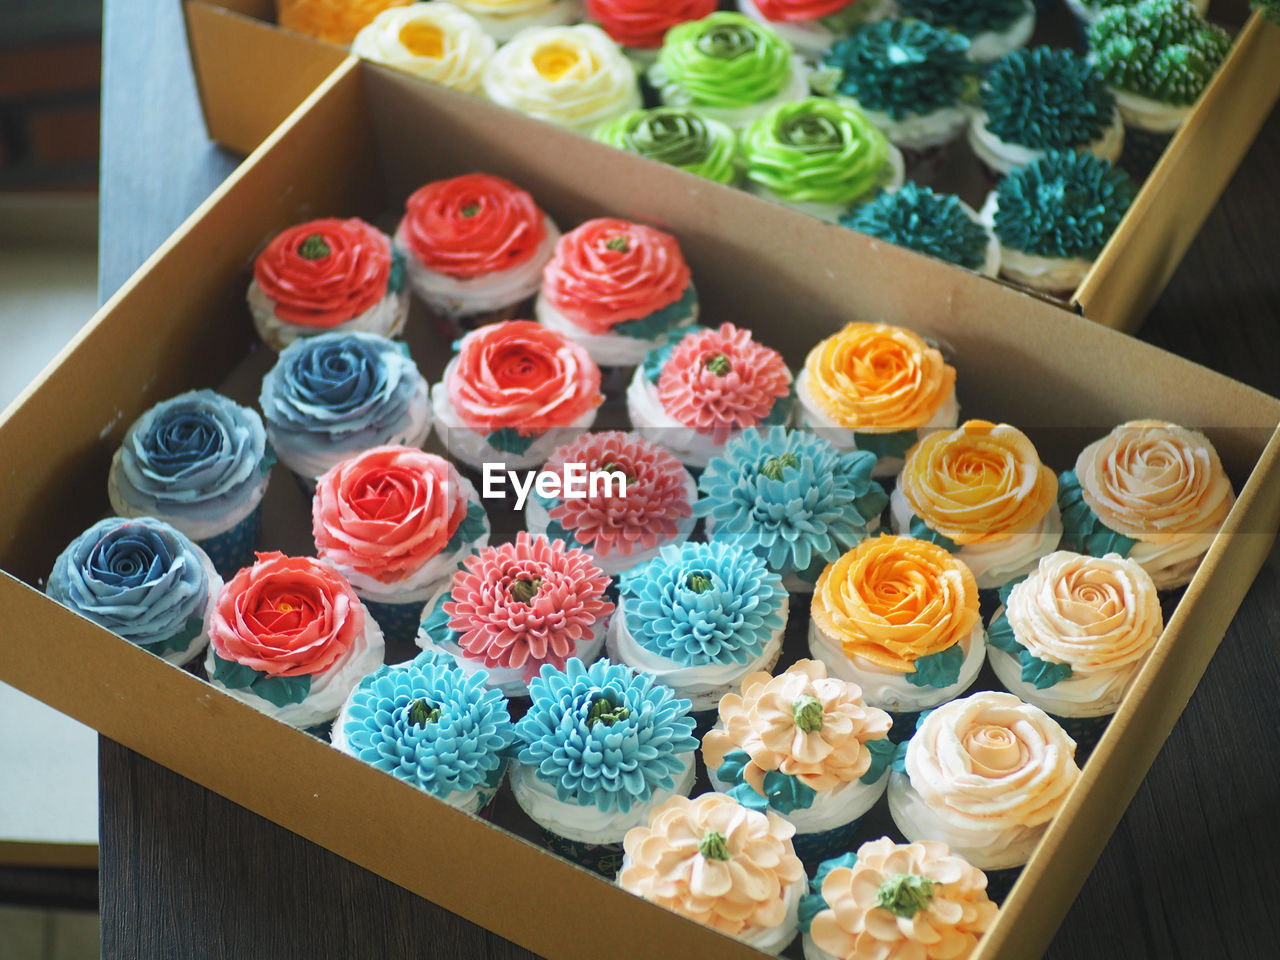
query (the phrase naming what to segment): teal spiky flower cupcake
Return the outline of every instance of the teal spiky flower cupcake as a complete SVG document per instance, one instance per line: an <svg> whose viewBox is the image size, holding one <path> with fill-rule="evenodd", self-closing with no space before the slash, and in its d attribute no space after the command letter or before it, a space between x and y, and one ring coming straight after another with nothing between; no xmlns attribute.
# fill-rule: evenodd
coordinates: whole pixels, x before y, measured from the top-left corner
<svg viewBox="0 0 1280 960"><path fill-rule="evenodd" d="M898 190L884 192L871 202L858 206L840 219L841 225L992 277L998 275L1000 264L1000 248L994 236L975 211L954 195L937 193L928 187L909 182Z"/></svg>
<svg viewBox="0 0 1280 960"><path fill-rule="evenodd" d="M738 180L738 147L736 135L730 127L691 108L675 107L659 107L629 113L597 129L594 135L596 139L609 145L686 171L723 184L732 185Z"/></svg>
<svg viewBox="0 0 1280 960"><path fill-rule="evenodd" d="M970 40L969 56L980 64L993 62L1026 45L1033 34L1036 22L1035 8L1031 0L897 0L898 15L904 18L921 20L962 34Z"/></svg>
<svg viewBox="0 0 1280 960"><path fill-rule="evenodd" d="M1038 290L1057 294L1070 293L1079 285L1123 218L1136 194L1136 187L1126 173L1094 155L1056 151L1010 173L989 196L980 216L992 229L1000 245L1001 275Z"/></svg>
<svg viewBox="0 0 1280 960"><path fill-rule="evenodd" d="M1054 150L1072 150L1092 153L1114 162L1119 156L1124 142L1124 125L1113 96L1100 72L1090 62L1068 50L1038 47L1010 54L987 70L980 92L981 112L975 116L969 130L969 143L976 155L992 171L1001 176Z"/></svg>

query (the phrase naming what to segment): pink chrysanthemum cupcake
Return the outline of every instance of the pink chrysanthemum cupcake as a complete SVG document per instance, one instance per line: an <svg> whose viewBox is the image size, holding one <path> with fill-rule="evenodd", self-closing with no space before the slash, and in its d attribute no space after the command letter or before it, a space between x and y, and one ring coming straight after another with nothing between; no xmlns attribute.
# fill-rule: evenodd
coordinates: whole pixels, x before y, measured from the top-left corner
<svg viewBox="0 0 1280 960"><path fill-rule="evenodd" d="M509 697L528 695L528 683L546 663L563 670L568 659L575 657L589 665L600 653L614 604L604 597L610 581L585 551L568 547L562 542L520 532L514 542L485 547L467 559L451 580L424 608L417 643L420 648L446 651L468 674L482 669L488 671L488 685L499 689Z"/></svg>
<svg viewBox="0 0 1280 960"><path fill-rule="evenodd" d="M717 329L694 327L681 338L649 352L636 371L627 392L627 405L632 425L639 434L670 449L686 466L705 467L733 435L745 429L787 423L792 405L792 375L779 353L753 340L749 331L725 322Z"/></svg>

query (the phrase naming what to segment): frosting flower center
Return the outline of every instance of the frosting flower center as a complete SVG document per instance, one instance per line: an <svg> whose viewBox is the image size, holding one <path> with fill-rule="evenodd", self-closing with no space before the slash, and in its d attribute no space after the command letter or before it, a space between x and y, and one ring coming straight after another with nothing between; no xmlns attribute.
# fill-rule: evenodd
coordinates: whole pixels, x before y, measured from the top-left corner
<svg viewBox="0 0 1280 960"><path fill-rule="evenodd" d="M731 859L727 838L716 830L709 830L703 835L698 848L701 855L709 860L724 861Z"/></svg>
<svg viewBox="0 0 1280 960"><path fill-rule="evenodd" d="M686 587L693 592L700 594L704 593L711 589L713 585L713 580L707 573L690 573L686 579Z"/></svg>
<svg viewBox="0 0 1280 960"><path fill-rule="evenodd" d="M800 697L793 703L792 714L796 727L805 733L811 733L819 731L823 728L824 721L822 703L816 698L807 694Z"/></svg>
<svg viewBox="0 0 1280 960"><path fill-rule="evenodd" d="M399 40L406 50L414 56L438 60L444 58L445 42L443 31L436 25L419 21L411 21L402 28L398 35Z"/></svg>
<svg viewBox="0 0 1280 960"><path fill-rule="evenodd" d="M728 375L732 370L732 364L728 356L723 353L714 353L703 359L703 367L711 373L722 377Z"/></svg>
<svg viewBox="0 0 1280 960"><path fill-rule="evenodd" d="M927 877L917 874L898 874L887 878L878 889L876 895L876 906L889 911L899 917L910 919L918 912L927 908L934 895L934 882Z"/></svg>
<svg viewBox="0 0 1280 960"><path fill-rule="evenodd" d="M757 45L757 39L754 33L736 24L718 24L707 29L699 36L696 42L697 49L708 56L726 60L733 59L754 51Z"/></svg>
<svg viewBox="0 0 1280 960"><path fill-rule="evenodd" d="M963 739L965 751L974 763L978 772L987 777L996 776L1019 769L1027 762L1027 754L1023 745L1009 729L994 725L979 725L966 731Z"/></svg>
<svg viewBox="0 0 1280 960"><path fill-rule="evenodd" d="M389 473L371 475L366 483L352 491L349 501L359 515L371 520L396 519L403 518L408 511L412 499L411 484L408 478Z"/></svg>
<svg viewBox="0 0 1280 960"><path fill-rule="evenodd" d="M813 115L801 115L784 124L779 138L782 142L798 147L825 147L840 142L840 129L828 117Z"/></svg>
<svg viewBox="0 0 1280 960"><path fill-rule="evenodd" d="M537 578L519 578L512 583L509 589L511 597L518 602L530 605L542 586L542 580Z"/></svg>
<svg viewBox="0 0 1280 960"><path fill-rule="evenodd" d="M629 243L626 236L619 235L611 238L604 245L610 250L624 253L629 251Z"/></svg>
<svg viewBox="0 0 1280 960"><path fill-rule="evenodd" d="M441 709L433 705L424 698L418 698L411 701L408 705L406 711L409 724L414 726L421 727L429 723L438 723L441 716Z"/></svg>
<svg viewBox="0 0 1280 960"><path fill-rule="evenodd" d="M600 695L591 700L586 721L588 729L599 723L609 727L630 717L630 710L625 706L615 704L608 696Z"/></svg>
<svg viewBox="0 0 1280 960"><path fill-rule="evenodd" d="M306 237L298 249L298 254L307 260L318 260L330 255L331 249L320 234L312 234Z"/></svg>
<svg viewBox="0 0 1280 960"><path fill-rule="evenodd" d="M540 75L552 82L558 81L568 73L579 63L580 53L577 49L558 44L552 44L537 51L532 58L533 65Z"/></svg>
<svg viewBox="0 0 1280 960"><path fill-rule="evenodd" d="M793 468L800 468L800 461L795 454L788 452L776 457L771 458L766 461L760 471L761 475L773 480L781 481L783 477L783 470L788 467Z"/></svg>

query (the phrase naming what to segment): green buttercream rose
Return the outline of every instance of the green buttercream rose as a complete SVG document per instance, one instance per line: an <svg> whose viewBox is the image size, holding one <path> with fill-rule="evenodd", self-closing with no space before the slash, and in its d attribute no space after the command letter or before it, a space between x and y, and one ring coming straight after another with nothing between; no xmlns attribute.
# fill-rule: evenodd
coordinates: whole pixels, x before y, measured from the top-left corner
<svg viewBox="0 0 1280 960"><path fill-rule="evenodd" d="M720 12L700 20L684 22L669 30L649 77L668 105L734 109L752 105L776 96L791 79L793 51L790 45L772 30L737 13Z"/></svg>
<svg viewBox="0 0 1280 960"><path fill-rule="evenodd" d="M692 109L673 107L661 107L627 114L599 128L595 135L601 142L687 171L724 184L733 184L737 178L737 140L732 130L724 124L701 115Z"/></svg>

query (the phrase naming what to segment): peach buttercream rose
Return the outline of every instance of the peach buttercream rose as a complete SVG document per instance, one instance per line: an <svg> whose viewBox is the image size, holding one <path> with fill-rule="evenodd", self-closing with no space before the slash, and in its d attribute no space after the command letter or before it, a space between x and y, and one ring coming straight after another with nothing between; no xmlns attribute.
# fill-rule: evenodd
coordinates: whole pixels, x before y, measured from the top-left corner
<svg viewBox="0 0 1280 960"><path fill-rule="evenodd" d="M955 430L933 433L917 442L908 452L898 488L915 514L930 528L959 545L994 542L1028 530L1041 521L1056 503L1057 479L1052 470L1042 464L1031 440L1014 426L971 419Z"/></svg>
<svg viewBox="0 0 1280 960"><path fill-rule="evenodd" d="M675 796L652 812L648 826L632 828L624 837L625 862L617 881L623 889L730 936L742 936L781 925L787 918L786 891L804 880L804 869L792 846L795 827L775 813L752 811L725 794L710 793L691 799Z"/></svg>
<svg viewBox="0 0 1280 960"><path fill-rule="evenodd" d="M979 620L979 596L974 576L963 562L934 543L901 536L884 535L866 540L827 567L817 581L811 607L812 620L825 635L839 638L845 655L860 657L880 667L911 674L917 659L945 651L971 635Z"/></svg>
<svg viewBox="0 0 1280 960"><path fill-rule="evenodd" d="M831 870L822 882L821 895L827 906L813 917L809 934L816 945L828 954L842 960L962 960L972 954L981 936L993 924L999 908L988 897L986 876L942 843L927 841L899 845L885 837L861 845L852 867L840 866Z"/></svg>
<svg viewBox="0 0 1280 960"><path fill-rule="evenodd" d="M709 769L719 769L727 753L741 748L752 759L743 772L743 779L762 796L768 796L763 781L767 772L778 771L796 778L817 792L825 792L861 778L871 766L872 756L866 742L885 739L893 721L886 712L864 704L858 685L828 676L822 662L801 659L776 678L765 672L752 673L742 680L741 694L729 693L720 700L719 713L722 726L708 732L703 741L703 757Z"/></svg>
<svg viewBox="0 0 1280 960"><path fill-rule="evenodd" d="M852 323L810 350L805 363L808 393L821 412L841 426L863 433L887 433L919 428L934 417L954 391L957 371L945 362L940 352L910 330L885 324Z"/></svg>

